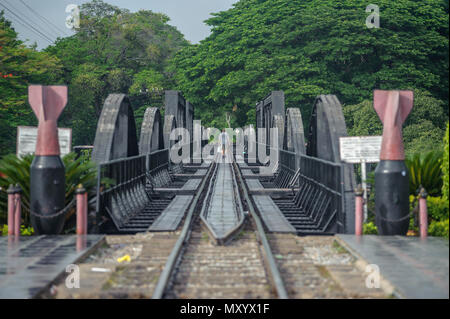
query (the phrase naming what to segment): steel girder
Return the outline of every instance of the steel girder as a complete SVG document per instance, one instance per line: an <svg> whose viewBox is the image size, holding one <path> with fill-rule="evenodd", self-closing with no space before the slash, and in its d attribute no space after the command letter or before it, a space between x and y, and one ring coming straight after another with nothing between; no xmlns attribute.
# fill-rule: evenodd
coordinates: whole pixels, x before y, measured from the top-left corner
<svg viewBox="0 0 450 319"><path fill-rule="evenodd" d="M308 135L308 142L305 153L309 156L315 157L341 164L339 146L339 138L347 136L347 131L341 103L335 95L321 95L316 98L313 108ZM343 172L345 217L344 225L345 229L339 232L354 233L354 196L353 192L356 185L353 164L343 164Z"/></svg>
<svg viewBox="0 0 450 319"><path fill-rule="evenodd" d="M92 154L92 160L98 163L106 162L116 159L129 157L138 155L138 147L135 121L133 112L128 97L124 94L110 94L105 101L98 123Z"/></svg>
<svg viewBox="0 0 450 319"><path fill-rule="evenodd" d="M139 145L139 152L141 155L151 153L157 150L163 149L164 147L163 126L162 128L161 115L159 109L155 107L148 107L145 112L142 124Z"/></svg>

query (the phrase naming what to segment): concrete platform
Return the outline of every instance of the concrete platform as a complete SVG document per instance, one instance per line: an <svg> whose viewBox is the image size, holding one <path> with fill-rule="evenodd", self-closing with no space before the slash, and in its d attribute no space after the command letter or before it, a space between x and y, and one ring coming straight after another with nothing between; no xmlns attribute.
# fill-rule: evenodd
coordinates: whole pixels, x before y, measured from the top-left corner
<svg viewBox="0 0 450 319"><path fill-rule="evenodd" d="M336 236L339 242L358 258L363 260L368 264L375 264L379 267L381 276L391 284L394 288L399 297L410 299L449 298L449 240L444 238L430 237L424 240L417 237L393 236L385 236L367 235L360 237L353 235L348 235L340 234Z"/></svg>
<svg viewBox="0 0 450 319"><path fill-rule="evenodd" d="M33 298L37 296L55 280L66 271L68 265L77 263L89 254L97 247L104 242L104 235L88 235L84 236L70 235L48 236L25 236L18 238L5 236L0 238L0 299L24 299Z"/></svg>

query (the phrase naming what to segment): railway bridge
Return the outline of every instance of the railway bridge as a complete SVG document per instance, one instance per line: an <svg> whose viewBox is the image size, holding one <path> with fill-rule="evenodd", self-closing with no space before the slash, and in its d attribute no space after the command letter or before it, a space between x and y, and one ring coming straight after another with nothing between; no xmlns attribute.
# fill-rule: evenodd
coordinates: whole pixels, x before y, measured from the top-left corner
<svg viewBox="0 0 450 319"><path fill-rule="evenodd" d="M236 162L243 179L243 185L248 191L256 211L262 218L265 228L270 232L284 232L300 234L354 233L354 197L355 179L352 165L341 163L339 153L339 137L347 135L341 104L335 96L323 95L316 100L306 143L301 114L298 108L285 109L283 91L273 91L256 106L256 120L254 132L240 130L235 141L241 141L245 133L244 152L235 145L230 145L229 162ZM113 94L106 99L99 121L91 158L99 165L95 221L89 224L94 232L107 233L134 233L147 230L170 231L176 230L194 199L194 195L202 191L200 187L210 165L207 160L200 163L194 163L194 108L178 91L166 91L164 120L157 108L148 108L145 113L138 142L132 107L125 95ZM273 151L276 155L272 173L259 174L261 167L268 167L270 163L262 163L255 157L248 154L269 153ZM279 143L275 146L270 144L270 137L266 145L259 143L258 132L269 137L270 129L278 129ZM177 143L189 153L177 164L170 159L171 150ZM205 128L199 127L201 138L200 147L212 137ZM187 133L182 146L180 136L170 135L176 128L185 128ZM114 183L104 184L103 180L114 180ZM234 202L241 202L235 198L229 198ZM211 147L211 154L218 150ZM237 189L234 182L231 189Z"/></svg>
<svg viewBox="0 0 450 319"><path fill-rule="evenodd" d="M375 237L362 246L355 236L355 178L353 165L341 162L339 151L339 138L347 135L341 103L335 95L321 95L314 101L308 128L304 129L300 108L286 108L283 91L273 91L256 104L256 122L242 130L233 131L223 156L218 150L223 144L213 129L203 127L194 121L196 108L178 91L165 91L163 116L159 108L147 107L138 135L132 104L125 94L111 94L106 98L98 124L91 157L97 165L97 182L94 199L86 204L86 233L74 237L59 235L51 229L60 229L56 211L34 213L35 221L46 231L32 239L2 239L0 249L8 257L0 260L0 297L99 298L287 298L422 297L429 293L438 297L448 294L448 273L427 274L432 285L430 291L412 294L413 287L396 283L400 272L390 269L376 290L366 285L366 267L378 253L372 249L378 244L387 246L393 260L377 259L379 265L411 264L411 258L396 253L402 250L415 250L417 243L402 239L400 245L389 246L389 242ZM419 255L428 260L426 266L434 269L446 263L448 270L448 247L437 241L430 244L440 249L429 250L427 245L419 249ZM78 264L81 282L79 289L71 289L60 277L68 263ZM417 274L423 265L413 264L405 275ZM37 273L33 280L22 280L23 276L29 279L33 270ZM440 257L438 251L447 251L447 259ZM447 275L447 285L439 279ZM366 254L365 262L357 263Z"/></svg>

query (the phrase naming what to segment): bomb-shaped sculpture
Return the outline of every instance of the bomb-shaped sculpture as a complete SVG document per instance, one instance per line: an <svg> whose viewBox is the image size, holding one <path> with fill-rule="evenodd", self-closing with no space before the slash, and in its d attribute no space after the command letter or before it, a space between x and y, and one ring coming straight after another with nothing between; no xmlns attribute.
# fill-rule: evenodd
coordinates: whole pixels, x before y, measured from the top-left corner
<svg viewBox="0 0 450 319"><path fill-rule="evenodd" d="M57 121L67 102L67 86L52 86L30 85L28 91L29 102L38 120L38 133L36 146L35 157L31 165L30 174L30 199L31 221L33 228L37 234L59 234L63 230L65 219L65 213L63 212L65 201L65 168L60 156L60 148L58 136Z"/></svg>
<svg viewBox="0 0 450 319"><path fill-rule="evenodd" d="M383 125L383 132L381 149L380 154L380 161L375 170L375 202L376 224L380 235L406 235L409 225L409 180L408 171L404 160L405 158L402 134L402 126L413 106L413 91L390 91L374 90L374 107Z"/></svg>

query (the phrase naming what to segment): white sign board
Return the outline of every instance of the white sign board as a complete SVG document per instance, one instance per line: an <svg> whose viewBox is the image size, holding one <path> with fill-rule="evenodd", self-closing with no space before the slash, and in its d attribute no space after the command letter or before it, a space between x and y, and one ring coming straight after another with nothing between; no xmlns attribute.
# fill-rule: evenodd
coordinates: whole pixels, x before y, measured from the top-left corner
<svg viewBox="0 0 450 319"><path fill-rule="evenodd" d="M38 127L21 126L17 126L17 142L16 155L20 158L28 154L35 153L36 147L37 135ZM72 129L68 128L58 128L58 133L61 157L71 152L72 134Z"/></svg>
<svg viewBox="0 0 450 319"><path fill-rule="evenodd" d="M380 152L381 148L382 136L360 136L358 137L340 137L340 152L341 160L348 163L372 163L379 162L380 158Z"/></svg>

